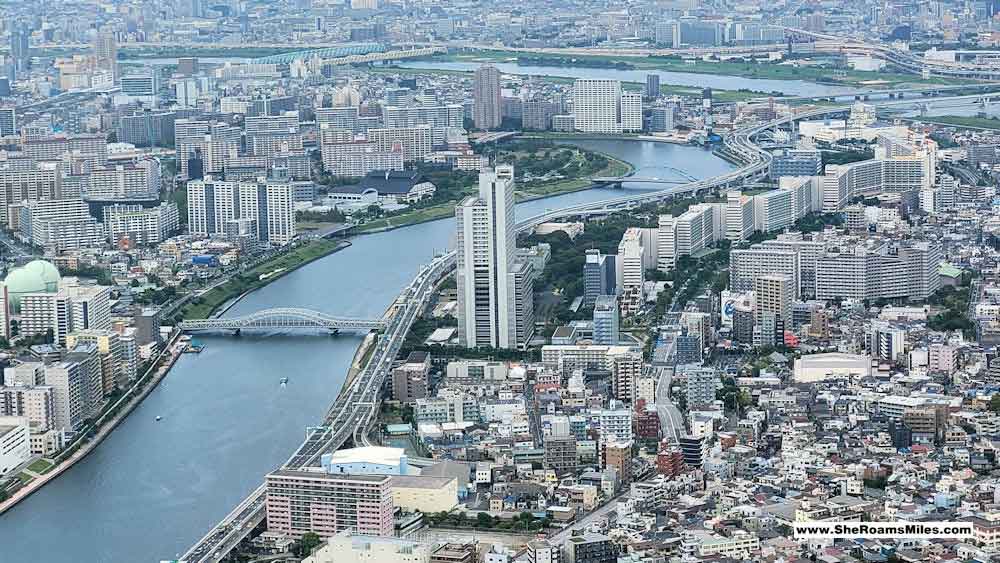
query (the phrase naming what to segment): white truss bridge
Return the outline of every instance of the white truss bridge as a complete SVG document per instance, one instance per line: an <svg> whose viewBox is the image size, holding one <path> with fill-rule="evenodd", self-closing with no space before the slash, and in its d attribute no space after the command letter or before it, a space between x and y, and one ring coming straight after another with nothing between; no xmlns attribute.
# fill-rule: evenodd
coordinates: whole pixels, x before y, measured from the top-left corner
<svg viewBox="0 0 1000 563"><path fill-rule="evenodd" d="M208 319L188 320L179 323L179 328L184 332L213 331L275 330L289 330L294 329L339 331L343 330L356 331L366 331L385 328L386 324L384 320L340 317L308 309L294 308L275 308L258 311L246 316Z"/></svg>

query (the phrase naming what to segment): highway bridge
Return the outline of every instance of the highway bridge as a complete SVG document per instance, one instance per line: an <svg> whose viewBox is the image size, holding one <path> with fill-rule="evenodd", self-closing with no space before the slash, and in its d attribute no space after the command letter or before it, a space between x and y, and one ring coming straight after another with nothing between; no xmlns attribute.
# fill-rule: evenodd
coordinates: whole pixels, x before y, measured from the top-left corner
<svg viewBox="0 0 1000 563"><path fill-rule="evenodd" d="M295 469L317 465L322 454L334 451L350 441L356 444L369 444L366 434L378 411L381 391L396 355L412 324L426 307L436 285L450 273L455 264L455 251L437 257L423 269L388 310L385 333L379 337L368 363L341 393L326 415L322 425L308 430L305 440L282 467ZM717 176L659 190L630 193L619 197L552 210L520 221L515 227L518 234L529 232L542 223L585 214L602 213L670 199L683 195L722 191L754 181L767 175L772 155L756 146L754 138L763 132L784 126L798 120L849 112L850 106L838 106L800 112L736 131L725 138L723 150L744 164L735 170ZM216 563L249 534L255 525L263 520L262 494L258 488L240 505L247 507L242 518L226 519L210 531L181 558L191 563ZM876 106L892 106L901 101L876 102Z"/></svg>
<svg viewBox="0 0 1000 563"><path fill-rule="evenodd" d="M221 332L228 331L237 333L246 330L290 330L301 329L339 331L343 330L358 331L367 331L385 328L387 322L376 319L364 319L334 316L308 309L294 308L275 308L258 311L242 317L214 318L182 321L177 327L184 332Z"/></svg>

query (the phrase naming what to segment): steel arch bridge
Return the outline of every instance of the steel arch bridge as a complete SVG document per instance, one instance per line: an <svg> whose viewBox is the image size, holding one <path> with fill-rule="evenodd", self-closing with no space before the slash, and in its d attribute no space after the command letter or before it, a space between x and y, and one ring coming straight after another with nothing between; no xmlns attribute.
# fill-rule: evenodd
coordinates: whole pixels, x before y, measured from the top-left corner
<svg viewBox="0 0 1000 563"><path fill-rule="evenodd" d="M380 319L369 319L338 317L307 309L295 308L275 308L258 311L241 317L191 320L182 321L177 327L186 332L209 331L275 330L282 329L316 329L334 331L346 330L357 331L365 331L385 328L386 322Z"/></svg>

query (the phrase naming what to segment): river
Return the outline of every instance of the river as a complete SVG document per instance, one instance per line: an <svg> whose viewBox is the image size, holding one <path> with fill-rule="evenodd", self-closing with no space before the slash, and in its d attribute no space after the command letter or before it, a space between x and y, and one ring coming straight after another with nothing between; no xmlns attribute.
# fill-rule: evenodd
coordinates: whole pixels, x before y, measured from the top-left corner
<svg viewBox="0 0 1000 563"><path fill-rule="evenodd" d="M725 90L735 90L748 89L753 91L767 93L778 92L790 96L822 96L849 93L858 89L851 87L823 84L799 80L762 79L723 75L655 70L630 70L561 66L536 66L497 62L493 64L503 73L518 75L543 76L570 78L595 78L614 79L626 82L636 82L644 84L648 74L659 74L662 84ZM474 71L482 65L476 62L450 62L414 61L398 63L399 67L420 70Z"/></svg>
<svg viewBox="0 0 1000 563"><path fill-rule="evenodd" d="M199 337L207 347L202 353L185 355L155 391L89 456L0 518L0 562L44 561L48 563L133 563L170 559L187 548L261 482L264 475L285 461L303 438L306 427L319 421L339 390L361 336L258 335ZM452 246L454 221L443 220L355 238L351 247L303 267L246 297L228 314L237 315L275 306L307 307L331 313L369 317L380 315L434 252ZM638 174L665 177L673 166L701 179L731 170L731 166L703 149L662 143L618 140L580 141L579 143L634 163ZM517 215L524 217L567 205L619 196L621 190L593 189L517 205ZM283 389L278 382L283 376L291 380Z"/></svg>

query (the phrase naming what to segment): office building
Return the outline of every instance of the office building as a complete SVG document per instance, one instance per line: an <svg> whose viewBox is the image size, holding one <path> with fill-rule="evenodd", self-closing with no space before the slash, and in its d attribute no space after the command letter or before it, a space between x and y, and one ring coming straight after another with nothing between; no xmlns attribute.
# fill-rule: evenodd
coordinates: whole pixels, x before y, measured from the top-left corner
<svg viewBox="0 0 1000 563"><path fill-rule="evenodd" d="M474 109L474 125L478 130L497 129L501 123L501 103L500 71L492 65L482 65L475 73L473 89Z"/></svg>
<svg viewBox="0 0 1000 563"><path fill-rule="evenodd" d="M619 309L617 299L615 295L598 295L595 301L593 317L594 328L593 333L593 340L594 344L603 345L617 345L620 339L619 330Z"/></svg>
<svg viewBox="0 0 1000 563"><path fill-rule="evenodd" d="M317 471L281 469L266 475L266 509L268 530L285 534L297 539L307 532L314 532L325 538L349 529L359 534L378 536L392 536L394 531L393 504L389 475L355 475L333 474Z"/></svg>
<svg viewBox="0 0 1000 563"><path fill-rule="evenodd" d="M615 269L616 259L615 255L605 255L596 249L588 249L586 252L583 273L584 284L583 307L593 306L599 296L606 295L614 295L616 291L616 283L617 277Z"/></svg>
<svg viewBox="0 0 1000 563"><path fill-rule="evenodd" d="M245 183L218 181L207 179L188 182L188 226L191 233L213 236L239 236L248 230L253 239L278 245L288 244L296 236L295 225L293 189L291 182L267 180L261 183Z"/></svg>
<svg viewBox="0 0 1000 563"><path fill-rule="evenodd" d="M562 110L561 104L550 101L529 100L522 103L522 128L525 130L545 131L551 129L553 117L559 114Z"/></svg>
<svg viewBox="0 0 1000 563"><path fill-rule="evenodd" d="M655 107L650 109L649 132L654 133L672 132L675 128L675 107L671 105L664 107Z"/></svg>
<svg viewBox="0 0 1000 563"><path fill-rule="evenodd" d="M514 169L510 166L498 166L495 170L487 169L479 174L479 195L466 198L456 208L457 238L457 278L459 337L461 344L468 347L489 346L500 348L516 348L516 320L511 317L515 298L507 278L513 264L515 242L513 195Z"/></svg>
<svg viewBox="0 0 1000 563"><path fill-rule="evenodd" d="M513 262L507 277L508 295L512 300L509 304L508 318L514 322L514 330L510 341L515 342L518 347L525 347L530 342L534 335L535 325L534 300L534 281L538 274L530 262L518 259Z"/></svg>
<svg viewBox="0 0 1000 563"><path fill-rule="evenodd" d="M573 535L566 539L562 549L562 563L613 563L617 561L619 550L615 543L607 536L590 532L577 535Z"/></svg>
<svg viewBox="0 0 1000 563"><path fill-rule="evenodd" d="M142 109L120 114L117 121L116 135L119 142L129 143L139 147L167 147L175 141L174 123L178 115L172 111Z"/></svg>
<svg viewBox="0 0 1000 563"><path fill-rule="evenodd" d="M15 107L5 107L0 109L0 137L5 136L11 136L16 134L18 130L17 128L16 111Z"/></svg>
<svg viewBox="0 0 1000 563"><path fill-rule="evenodd" d="M772 157L770 168L770 176L773 181L785 176L817 176L821 174L823 169L821 154L819 150L809 149L790 150L786 149Z"/></svg>

